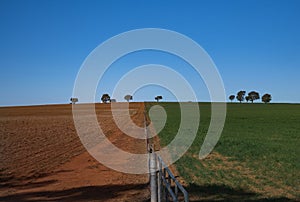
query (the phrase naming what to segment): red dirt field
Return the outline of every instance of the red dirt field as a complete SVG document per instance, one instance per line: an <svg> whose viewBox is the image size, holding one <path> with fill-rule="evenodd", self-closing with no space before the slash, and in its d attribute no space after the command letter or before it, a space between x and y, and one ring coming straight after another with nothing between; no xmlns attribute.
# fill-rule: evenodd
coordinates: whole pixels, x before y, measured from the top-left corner
<svg viewBox="0 0 300 202"><path fill-rule="evenodd" d="M77 136L72 116L72 105L53 105L21 107L0 107L0 201L118 201L149 201L150 195L148 185L148 175L138 175L121 173L108 168L96 161L85 149L82 145L78 136ZM96 104L97 117L102 129L109 139L114 144L118 147L133 153L146 153L146 141L142 139L135 139L124 134L117 127L114 123L110 110L110 104ZM131 119L139 126L143 126L144 107L144 103L131 103L129 108L136 113L132 113Z"/></svg>

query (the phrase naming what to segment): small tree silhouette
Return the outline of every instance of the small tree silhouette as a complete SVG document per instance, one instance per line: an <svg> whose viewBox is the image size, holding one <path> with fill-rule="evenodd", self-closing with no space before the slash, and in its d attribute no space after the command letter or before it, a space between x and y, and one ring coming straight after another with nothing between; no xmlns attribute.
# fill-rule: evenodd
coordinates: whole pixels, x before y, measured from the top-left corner
<svg viewBox="0 0 300 202"><path fill-rule="evenodd" d="M249 100L253 103L254 100L260 99L259 93L254 91L252 91L248 93Z"/></svg>
<svg viewBox="0 0 300 202"><path fill-rule="evenodd" d="M156 96L155 99L158 103L159 101L160 100L164 98L161 96Z"/></svg>
<svg viewBox="0 0 300 202"><path fill-rule="evenodd" d="M124 99L128 102L133 99L133 96L131 95L126 95L125 94Z"/></svg>
<svg viewBox="0 0 300 202"><path fill-rule="evenodd" d="M78 98L70 98L71 103L74 104L77 102L78 102Z"/></svg>
<svg viewBox="0 0 300 202"><path fill-rule="evenodd" d="M272 96L269 94L267 93L263 95L262 98L262 102L267 103L268 103L272 100Z"/></svg>
<svg viewBox="0 0 300 202"><path fill-rule="evenodd" d="M111 101L110 98L109 94L103 94L101 98L101 100L103 103L107 103Z"/></svg>
<svg viewBox="0 0 300 202"><path fill-rule="evenodd" d="M247 102L251 99L250 98L249 96L246 96L245 99Z"/></svg>
<svg viewBox="0 0 300 202"><path fill-rule="evenodd" d="M243 102L245 98L244 97L246 93L246 91L239 91L237 94L236 98L241 104L242 100Z"/></svg>
<svg viewBox="0 0 300 202"><path fill-rule="evenodd" d="M231 95L230 94L229 99L231 102L235 99L235 95Z"/></svg>

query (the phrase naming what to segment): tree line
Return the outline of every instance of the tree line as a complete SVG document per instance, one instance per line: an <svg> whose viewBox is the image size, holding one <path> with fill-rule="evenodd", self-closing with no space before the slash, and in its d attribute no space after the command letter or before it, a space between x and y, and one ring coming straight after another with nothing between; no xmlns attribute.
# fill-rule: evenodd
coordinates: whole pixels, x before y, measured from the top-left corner
<svg viewBox="0 0 300 202"><path fill-rule="evenodd" d="M231 100L231 102L235 99L239 101L240 103L244 101L245 99L247 102L251 101L252 103L256 100L259 100L260 98L260 96L258 92L254 91L249 92L247 96L245 91L242 90L238 92L237 95L231 95L229 96L229 100ZM272 99L272 98L271 94L266 93L261 97L261 101L265 103L269 103Z"/></svg>
<svg viewBox="0 0 300 202"><path fill-rule="evenodd" d="M110 98L109 94L103 94L101 98L101 101L104 103L112 102L116 102L116 100ZM133 100L133 96L128 94L124 96L124 99L128 102L132 100ZM159 100L163 99L163 98L160 94L158 97L157 95L154 99L158 102L159 102Z"/></svg>
<svg viewBox="0 0 300 202"><path fill-rule="evenodd" d="M248 103L249 101L253 103L256 100L260 99L260 96L258 92L254 91L249 92L247 96L245 91L242 90L238 92L237 95L231 95L229 96L229 100L231 100L231 102L235 99L239 101L240 103L246 100ZM110 95L106 93L102 95L101 100L102 103L107 103L116 102L116 100L115 99L111 99ZM262 102L267 103L269 103L272 99L272 98L271 94L265 93L261 98ZM128 94L124 96L124 99L128 102L132 100L133 100L133 96ZM76 104L74 103L78 102L78 98L70 98L71 104ZM159 101L160 100L164 98L160 95L159 95L154 98L158 103Z"/></svg>
<svg viewBox="0 0 300 202"><path fill-rule="evenodd" d="M107 94L103 94L101 98L101 102L103 103L107 103L116 102L116 99L111 99L110 95L106 93ZM133 100L133 96L128 94L124 96L124 99L128 102L132 100ZM74 103L78 102L78 98L75 98L71 97L70 100L71 103L69 104L76 104ZM159 102L159 100L163 99L163 98L160 94L158 97L157 95L154 99L158 102Z"/></svg>

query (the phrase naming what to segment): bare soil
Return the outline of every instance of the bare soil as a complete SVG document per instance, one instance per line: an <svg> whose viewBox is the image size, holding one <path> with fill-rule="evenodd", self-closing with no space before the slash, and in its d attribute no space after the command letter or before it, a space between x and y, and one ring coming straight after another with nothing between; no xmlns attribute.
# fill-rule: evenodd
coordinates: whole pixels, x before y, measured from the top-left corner
<svg viewBox="0 0 300 202"><path fill-rule="evenodd" d="M126 174L115 171L106 167L94 159L85 149L82 145L78 136L77 136L72 116L72 105L47 105L45 106L11 107L4 107L0 108L0 201L148 201L150 196L148 185L148 175L140 175ZM120 148L135 153L146 153L146 140L131 138L118 129L113 120L110 110L110 104L96 104L97 117L102 129L107 133L110 141ZM131 114L131 118L138 126L143 126L144 122L144 103L131 103L130 108L134 113Z"/></svg>

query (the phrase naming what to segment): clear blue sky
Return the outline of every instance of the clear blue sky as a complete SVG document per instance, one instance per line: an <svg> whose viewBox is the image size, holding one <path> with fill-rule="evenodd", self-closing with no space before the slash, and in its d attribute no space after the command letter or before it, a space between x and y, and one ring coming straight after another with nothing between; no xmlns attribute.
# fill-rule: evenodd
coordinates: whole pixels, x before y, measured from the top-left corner
<svg viewBox="0 0 300 202"><path fill-rule="evenodd" d="M0 106L15 105L26 105L68 102L72 94L73 86L77 73L83 61L94 48L104 41L117 34L134 29L143 28L163 28L179 32L191 38L201 45L213 59L223 79L227 96L241 90L256 90L261 94L272 93L274 102L300 102L299 84L300 72L300 1L282 0L221 1L132 1L85 1L61 0L26 1L0 0L0 102ZM172 65L172 61L177 60L166 54L152 53L147 53L134 54L119 61L112 70L112 74L106 78L110 84L120 76L117 66L127 64L127 70L138 64L157 63ZM144 89L145 93L137 92L135 96L136 100L153 100L153 94L165 94L166 99L173 97L160 89L148 87ZM203 82L191 77L191 84L201 92ZM106 92L111 93L111 85L99 86L97 94ZM209 99L204 91L199 95L204 102ZM194 74L188 72L181 72L188 77Z"/></svg>

